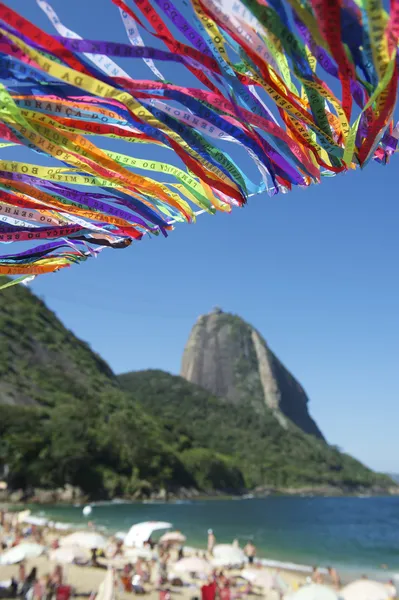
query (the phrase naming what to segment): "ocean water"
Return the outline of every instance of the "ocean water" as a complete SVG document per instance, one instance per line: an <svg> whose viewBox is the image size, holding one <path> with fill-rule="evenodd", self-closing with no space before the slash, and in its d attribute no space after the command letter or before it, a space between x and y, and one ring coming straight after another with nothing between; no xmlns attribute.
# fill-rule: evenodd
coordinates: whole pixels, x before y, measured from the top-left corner
<svg viewBox="0 0 399 600"><path fill-rule="evenodd" d="M263 499L207 500L159 504L121 503L95 504L89 519L110 532L127 531L132 524L147 520L160 520L170 522L187 536L187 545L205 548L208 528L213 528L218 543L230 543L237 537L242 545L251 538L257 547L259 557L266 559L305 565L336 566L343 570L361 573L372 572L387 576L387 572L380 568L384 563L391 574L399 573L399 497L331 498L303 497L269 497ZM45 508L31 507L34 513L60 521L70 522L83 527L89 520L82 515L82 506L50 506Z"/></svg>

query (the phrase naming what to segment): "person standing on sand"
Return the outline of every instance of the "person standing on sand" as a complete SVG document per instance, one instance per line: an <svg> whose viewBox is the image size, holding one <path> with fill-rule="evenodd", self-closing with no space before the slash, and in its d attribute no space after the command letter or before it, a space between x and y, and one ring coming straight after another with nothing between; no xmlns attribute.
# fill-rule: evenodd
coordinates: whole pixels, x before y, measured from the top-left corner
<svg viewBox="0 0 399 600"><path fill-rule="evenodd" d="M216 538L214 534L212 529L209 529L208 532L208 538L207 549L210 556L213 556L213 550L216 544Z"/></svg>
<svg viewBox="0 0 399 600"><path fill-rule="evenodd" d="M21 590L26 579L26 569L25 562L23 561L19 564L18 571L17 581L18 589L18 593Z"/></svg>
<svg viewBox="0 0 399 600"><path fill-rule="evenodd" d="M331 579L331 581L334 587L338 589L341 587L341 581L338 573L337 570L331 567L327 567L328 572Z"/></svg>
<svg viewBox="0 0 399 600"><path fill-rule="evenodd" d="M248 559L249 564L253 564L256 554L257 551L255 545L251 542L253 541L248 541L248 542L244 548L244 552Z"/></svg>
<svg viewBox="0 0 399 600"><path fill-rule="evenodd" d="M314 566L313 568L312 575L312 579L313 583L320 584L324 583L323 582L323 577L318 568L319 567Z"/></svg>

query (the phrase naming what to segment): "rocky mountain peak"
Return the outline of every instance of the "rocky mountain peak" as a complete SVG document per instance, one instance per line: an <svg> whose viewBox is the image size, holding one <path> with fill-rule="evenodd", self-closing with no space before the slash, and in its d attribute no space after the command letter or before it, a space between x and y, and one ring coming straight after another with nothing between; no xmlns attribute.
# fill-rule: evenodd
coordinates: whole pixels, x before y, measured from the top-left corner
<svg viewBox="0 0 399 600"><path fill-rule="evenodd" d="M308 412L308 398L303 388L270 349L258 331L238 316L223 312L220 308L216 307L209 313L198 318L191 332L185 348L182 361L181 374L185 379L202 387L217 396L226 398L235 404L240 403L249 404L259 412L271 411L281 426L288 429L290 421L307 433L323 439L323 435Z"/></svg>

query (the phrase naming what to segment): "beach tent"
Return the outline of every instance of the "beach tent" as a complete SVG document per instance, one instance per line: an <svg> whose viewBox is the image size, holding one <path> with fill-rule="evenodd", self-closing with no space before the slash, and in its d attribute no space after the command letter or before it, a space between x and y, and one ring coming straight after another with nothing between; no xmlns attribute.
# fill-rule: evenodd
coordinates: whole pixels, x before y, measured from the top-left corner
<svg viewBox="0 0 399 600"><path fill-rule="evenodd" d="M184 558L175 563L172 568L175 574L187 574L206 575L212 572L212 565L206 560L195 556L191 557Z"/></svg>
<svg viewBox="0 0 399 600"><path fill-rule="evenodd" d="M41 555L45 551L45 547L42 545L34 543L21 543L0 555L0 565L9 565L16 564L25 560L29 558L36 558Z"/></svg>
<svg viewBox="0 0 399 600"><path fill-rule="evenodd" d="M154 531L172 528L172 524L167 522L147 521L132 526L126 536L124 540L124 545L132 547L142 547L150 538Z"/></svg>
<svg viewBox="0 0 399 600"><path fill-rule="evenodd" d="M334 590L326 586L317 584L310 584L300 588L292 594L285 596L285 600L341 600L341 599Z"/></svg>
<svg viewBox="0 0 399 600"><path fill-rule="evenodd" d="M65 537L60 540L60 547L71 546L77 546L81 548L90 549L105 549L108 544L107 539L103 536L95 532L83 531L79 532L76 532Z"/></svg>
<svg viewBox="0 0 399 600"><path fill-rule="evenodd" d="M389 600L391 597L387 587L381 583L370 580L362 579L352 582L343 588L340 593L342 600Z"/></svg>
<svg viewBox="0 0 399 600"><path fill-rule="evenodd" d="M236 547L229 544L219 544L214 547L213 552L213 557L212 564L215 566L239 566L245 563L247 559L244 553L241 549Z"/></svg>

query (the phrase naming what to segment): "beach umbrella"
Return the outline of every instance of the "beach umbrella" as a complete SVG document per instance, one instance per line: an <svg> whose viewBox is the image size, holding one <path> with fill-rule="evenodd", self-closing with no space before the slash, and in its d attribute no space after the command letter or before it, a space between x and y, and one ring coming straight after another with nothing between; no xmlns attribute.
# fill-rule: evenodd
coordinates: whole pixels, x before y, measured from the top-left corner
<svg viewBox="0 0 399 600"><path fill-rule="evenodd" d="M212 570L212 565L206 560L195 556L181 559L173 565L173 569L174 573L178 574L189 573L193 573L199 575L205 575L209 574Z"/></svg>
<svg viewBox="0 0 399 600"><path fill-rule="evenodd" d="M219 544L214 547L213 552L213 558L212 563L216 566L231 566L240 565L247 561L245 554L241 549L236 547L229 544Z"/></svg>
<svg viewBox="0 0 399 600"><path fill-rule="evenodd" d="M34 543L21 543L0 555L0 565L9 565L16 564L25 560L29 558L35 558L41 555L45 551L45 547L42 545Z"/></svg>
<svg viewBox="0 0 399 600"><path fill-rule="evenodd" d="M335 591L328 587L323 585L315 584L310 584L302 587L293 593L285 596L285 600L341 600Z"/></svg>
<svg viewBox="0 0 399 600"><path fill-rule="evenodd" d="M181 532L177 531L172 531L174 532L168 532L163 535L160 539L160 542L162 543L175 544L173 543L181 544L185 542L186 538Z"/></svg>
<svg viewBox="0 0 399 600"><path fill-rule="evenodd" d="M244 569L240 574L242 578L243 578L250 582L252 585L266 589L272 589L274 581L272 576L269 572L264 569Z"/></svg>
<svg viewBox="0 0 399 600"><path fill-rule="evenodd" d="M23 510L25 511L20 511L17 516L17 520L19 524L20 523L26 522L26 519L30 516L31 512L30 510Z"/></svg>
<svg viewBox="0 0 399 600"><path fill-rule="evenodd" d="M172 524L167 522L147 521L132 526L126 536L124 540L124 545L132 547L142 547L150 538L154 531L172 528Z"/></svg>
<svg viewBox="0 0 399 600"><path fill-rule="evenodd" d="M363 579L352 582L343 588L340 593L342 600L387 600L390 598L390 594L386 586L381 583L370 580Z"/></svg>
<svg viewBox="0 0 399 600"><path fill-rule="evenodd" d="M103 536L95 532L82 531L80 532L76 532L65 537L60 540L60 546L64 547L67 546L77 546L81 548L92 549L105 549L108 544L107 539Z"/></svg>
<svg viewBox="0 0 399 600"><path fill-rule="evenodd" d="M71 564L75 562L84 562L89 560L88 553L83 548L76 546L65 546L54 550L49 553L49 557L51 561L64 564Z"/></svg>

